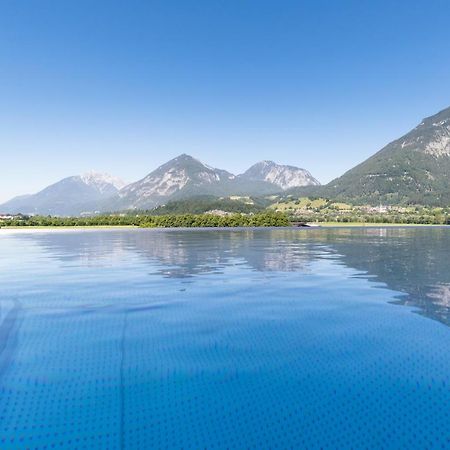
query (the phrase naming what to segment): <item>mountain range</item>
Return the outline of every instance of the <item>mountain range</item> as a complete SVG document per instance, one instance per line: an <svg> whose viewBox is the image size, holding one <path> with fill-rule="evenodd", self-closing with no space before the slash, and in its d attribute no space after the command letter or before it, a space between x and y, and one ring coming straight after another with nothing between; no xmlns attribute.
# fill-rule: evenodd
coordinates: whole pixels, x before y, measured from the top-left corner
<svg viewBox="0 0 450 450"><path fill-rule="evenodd" d="M279 165L271 161L264 161L256 164L242 174L236 176L224 170L213 168L186 154L182 154L159 167L140 180L127 185L119 179L106 174L91 173L79 176L71 176L47 187L36 194L17 197L0 206L0 211L10 213L53 215L67 216L100 212L139 209L152 209L169 201L198 196L266 195L280 193L291 188L311 185L316 186L320 184L307 170L291 166Z"/></svg>
<svg viewBox="0 0 450 450"><path fill-rule="evenodd" d="M83 175L67 177L47 187L35 194L16 197L0 206L0 211L5 211L9 213L35 214L46 215L59 215L63 216L78 215L87 210L93 211L102 206L104 202L116 195L125 184L121 179L112 176L108 174L90 172Z"/></svg>
<svg viewBox="0 0 450 450"><path fill-rule="evenodd" d="M127 185L119 179L109 175L93 173L65 178L35 194L17 197L0 206L0 212L12 213L56 215L76 215L87 213L136 209L151 209L168 202L206 195L218 197L233 196L266 196L276 194L282 195L326 197L332 199L349 201L355 204L415 204L445 206L450 205L450 107L424 120L408 133L387 145L378 152L340 177L323 186L306 170L296 167L276 164L272 161L260 161L238 176L224 170L211 167L188 155L183 154L167 162L140 180Z"/></svg>

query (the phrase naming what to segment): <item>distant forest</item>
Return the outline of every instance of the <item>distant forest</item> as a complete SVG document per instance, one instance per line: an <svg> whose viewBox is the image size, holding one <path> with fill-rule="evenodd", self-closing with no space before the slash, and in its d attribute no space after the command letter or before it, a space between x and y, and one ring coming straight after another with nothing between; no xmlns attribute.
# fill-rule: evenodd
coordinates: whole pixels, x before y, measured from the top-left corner
<svg viewBox="0 0 450 450"><path fill-rule="evenodd" d="M298 223L353 223L422 224L450 225L450 208L438 207L429 207L417 205L399 206L380 205L376 207L368 205L356 205L323 198L305 197L297 198L287 194L287 196L251 197L239 197L219 198L207 196L169 202L151 210L137 210L80 217L32 216L19 215L0 218L0 226L128 226L151 227L225 227L248 226L286 226Z"/></svg>

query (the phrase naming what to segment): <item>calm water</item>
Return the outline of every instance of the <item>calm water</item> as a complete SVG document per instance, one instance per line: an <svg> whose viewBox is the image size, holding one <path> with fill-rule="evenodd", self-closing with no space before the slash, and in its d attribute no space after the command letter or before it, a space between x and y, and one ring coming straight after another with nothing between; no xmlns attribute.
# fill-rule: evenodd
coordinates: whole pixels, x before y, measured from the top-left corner
<svg viewBox="0 0 450 450"><path fill-rule="evenodd" d="M157 230L22 232L0 231L0 449L38 449L257 448L450 448L450 228L399 229L247 230Z"/></svg>

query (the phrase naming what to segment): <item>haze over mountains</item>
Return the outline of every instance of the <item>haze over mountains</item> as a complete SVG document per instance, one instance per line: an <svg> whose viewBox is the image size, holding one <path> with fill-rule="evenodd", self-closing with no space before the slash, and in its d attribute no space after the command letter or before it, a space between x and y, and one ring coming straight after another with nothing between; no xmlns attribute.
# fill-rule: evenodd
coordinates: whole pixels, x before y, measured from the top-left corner
<svg viewBox="0 0 450 450"><path fill-rule="evenodd" d="M67 177L60 181L49 186L35 194L16 197L0 206L0 211L5 211L9 213L37 214L46 215L77 215L86 210L94 210L106 200L117 194L117 192L126 184L120 179L107 174L90 172L83 175Z"/></svg>
<svg viewBox="0 0 450 450"><path fill-rule="evenodd" d="M66 178L33 195L17 197L0 206L0 211L12 213L56 215L76 215L87 213L136 209L151 209L168 201L203 195L225 196L238 195L265 195L279 193L291 188L320 184L307 170L291 166L279 165L271 161L264 161L253 166L246 172L237 176L224 170L213 168L186 154L182 154L159 167L139 181L126 185L118 179L104 174L90 174Z"/></svg>
<svg viewBox="0 0 450 450"><path fill-rule="evenodd" d="M425 119L410 132L389 144L371 157L323 187L307 170L296 167L277 164L271 161L260 161L238 176L224 170L213 168L188 155L183 154L161 166L139 181L126 185L119 179L103 174L90 174L66 178L33 195L17 197L0 206L0 212L11 213L61 215L76 215L86 212L101 212L134 209L150 209L170 201L202 196L263 196L275 194L301 196L306 195L348 201L357 204L415 204L445 206L450 205L450 107Z"/></svg>

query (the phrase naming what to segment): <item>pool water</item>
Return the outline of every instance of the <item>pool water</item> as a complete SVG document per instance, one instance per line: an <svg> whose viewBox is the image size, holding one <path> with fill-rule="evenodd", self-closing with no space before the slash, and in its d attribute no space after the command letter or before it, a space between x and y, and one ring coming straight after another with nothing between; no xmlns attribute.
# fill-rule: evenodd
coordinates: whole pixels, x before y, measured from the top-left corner
<svg viewBox="0 0 450 450"><path fill-rule="evenodd" d="M247 449L302 448L450 448L450 228L357 228L345 229L150 230L22 231L0 230L0 449L78 449L243 448Z"/></svg>

